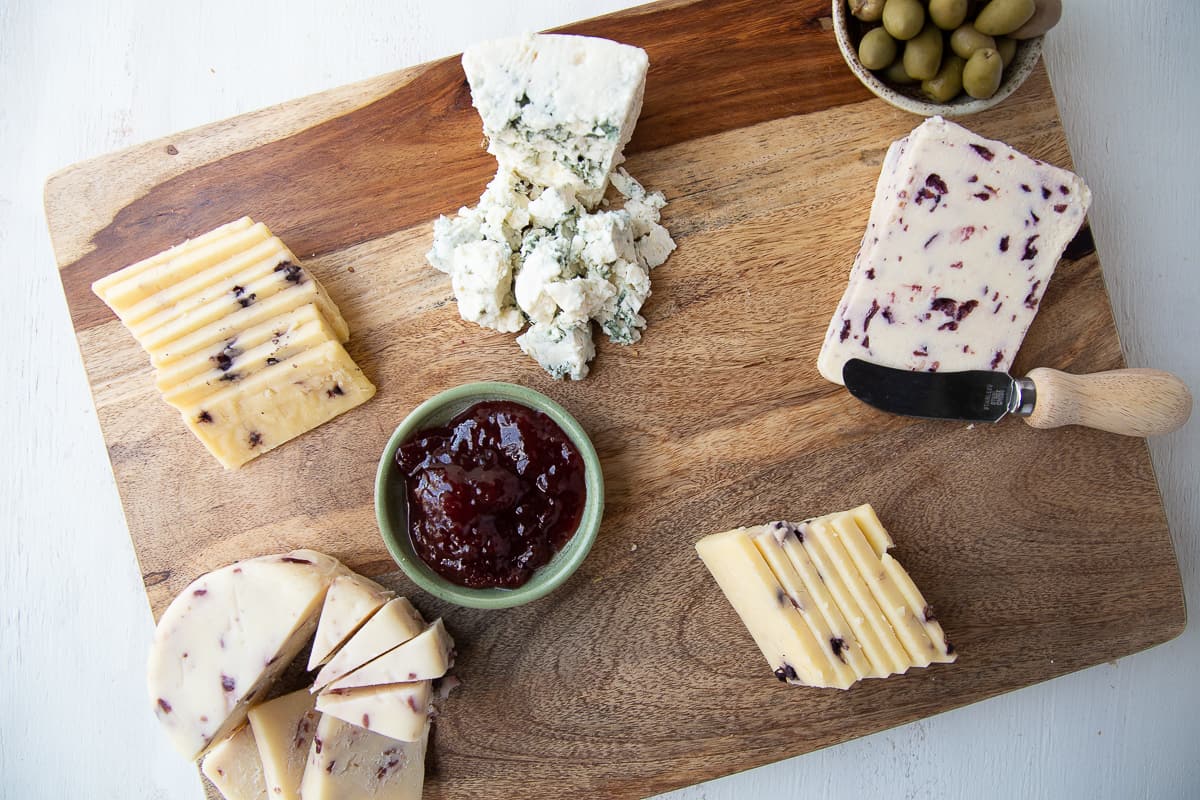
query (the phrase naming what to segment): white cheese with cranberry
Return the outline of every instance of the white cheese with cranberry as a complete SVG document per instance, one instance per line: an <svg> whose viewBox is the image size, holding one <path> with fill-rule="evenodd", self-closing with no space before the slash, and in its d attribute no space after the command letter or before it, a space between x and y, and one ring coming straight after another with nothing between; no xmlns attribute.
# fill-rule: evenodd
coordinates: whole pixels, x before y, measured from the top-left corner
<svg viewBox="0 0 1200 800"><path fill-rule="evenodd" d="M1090 202L1090 192L1079 176L1022 154L1001 142L986 139L935 116L888 149L866 230L843 297L831 321L817 364L824 378L842 384L842 367L851 357L914 371L1008 370L1037 311L1058 260L1082 224Z"/></svg>

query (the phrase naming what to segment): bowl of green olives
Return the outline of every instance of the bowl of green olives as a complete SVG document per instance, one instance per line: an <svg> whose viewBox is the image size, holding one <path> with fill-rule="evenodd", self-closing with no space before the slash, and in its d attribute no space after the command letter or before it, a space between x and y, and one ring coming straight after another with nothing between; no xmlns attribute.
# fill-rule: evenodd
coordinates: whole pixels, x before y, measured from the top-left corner
<svg viewBox="0 0 1200 800"><path fill-rule="evenodd" d="M878 97L903 110L926 116L963 116L991 108L1015 92L1032 72L1042 53L1042 37L1061 17L1061 0L833 0L834 33L846 62L860 81Z"/></svg>

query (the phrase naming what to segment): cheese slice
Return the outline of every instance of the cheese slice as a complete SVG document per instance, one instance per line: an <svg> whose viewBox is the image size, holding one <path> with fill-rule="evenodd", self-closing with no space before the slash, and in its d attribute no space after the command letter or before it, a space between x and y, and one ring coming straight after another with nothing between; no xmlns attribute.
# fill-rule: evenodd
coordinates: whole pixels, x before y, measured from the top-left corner
<svg viewBox="0 0 1200 800"><path fill-rule="evenodd" d="M223 354L236 353L231 358L218 359L215 366L207 372L199 374L163 393L163 399L179 410L186 410L212 395L242 382L264 370L327 342L337 342L337 336L322 318L287 331L256 347L244 352L235 347L224 347Z"/></svg>
<svg viewBox="0 0 1200 800"><path fill-rule="evenodd" d="M405 643L387 652L347 675L329 684L327 690L346 689L362 686L370 686L417 681L443 677L453 664L454 654L454 642L446 630L440 617L424 631Z"/></svg>
<svg viewBox="0 0 1200 800"><path fill-rule="evenodd" d="M204 303L240 282L244 283L259 276L264 268L268 270L280 261L292 259L292 255L278 238L272 236L211 266L167 286L134 305L122 316L122 320L139 340L147 332L174 318L186 313L189 308Z"/></svg>
<svg viewBox="0 0 1200 800"><path fill-rule="evenodd" d="M264 556L229 565L199 577L171 602L157 625L148 661L147 686L153 711L178 750L191 760L200 757L212 745L231 733L245 721L248 706L259 700L274 680L308 642L316 626L318 614L331 581L347 571L337 560L313 551L299 550L281 555Z"/></svg>
<svg viewBox="0 0 1200 800"><path fill-rule="evenodd" d="M320 714L315 711L312 695L305 688L279 697L250 709L248 716L261 760L265 784L270 797L286 800L300 800L299 789L312 740L318 725Z"/></svg>
<svg viewBox="0 0 1200 800"><path fill-rule="evenodd" d="M318 321L329 324L315 305L310 303L299 307L261 323L214 345L210 349L198 351L156 371L156 387L163 394L196 376L209 371L222 364L229 364L230 368L237 368L238 359L247 352L274 339L279 339L307 323Z"/></svg>
<svg viewBox="0 0 1200 800"><path fill-rule="evenodd" d="M886 552L894 543L869 504L795 525L782 522L708 536L698 542L696 548L780 679L800 685L847 688L859 678L882 677L938 662L952 662L957 657L932 611L902 566ZM827 645L811 658L812 670L795 665L793 655L778 644L786 636L800 639L794 632L803 622L814 642ZM747 552L746 542L753 540L753 555ZM793 645L793 651L808 647Z"/></svg>
<svg viewBox="0 0 1200 800"><path fill-rule="evenodd" d="M365 687L325 692L317 695L316 706L318 711L390 738L405 741L417 741L427 735L429 729L432 696L431 681L425 680L412 683Z"/></svg>
<svg viewBox="0 0 1200 800"><path fill-rule="evenodd" d="M216 744L209 751L202 763L202 771L226 800L266 800L268 796L264 780L262 766L254 736L249 726L243 726L237 732Z"/></svg>
<svg viewBox="0 0 1200 800"><path fill-rule="evenodd" d="M335 580L327 594L308 663L308 670L312 671L327 662L344 643L370 619L372 615L394 597L393 593L367 578L357 575L346 575Z"/></svg>
<svg viewBox="0 0 1200 800"><path fill-rule="evenodd" d="M538 34L516 37L479 44L464 51L462 62L471 90L472 100L482 119L489 150L501 165L542 186L569 187L589 209L601 200L613 168L623 160L622 150L631 137L642 105L648 59L642 49L594 37Z"/></svg>
<svg viewBox="0 0 1200 800"><path fill-rule="evenodd" d="M795 528L784 521L747 530L771 572L804 620L825 655L825 660L816 659L822 669L818 679L810 685L847 688L860 678L871 674L871 667L837 607L827 601L823 603L809 590L784 549L785 540L796 537Z"/></svg>
<svg viewBox="0 0 1200 800"><path fill-rule="evenodd" d="M163 311L132 331L146 350L153 350L159 348L181 336L217 322L285 290L297 287L314 281L304 269L293 262L286 251L273 254L253 268L253 272L262 272L260 276L243 284L241 275L225 280Z"/></svg>
<svg viewBox="0 0 1200 800"><path fill-rule="evenodd" d="M1085 183L1073 173L1026 156L1003 143L984 138L935 116L888 149L866 230L842 299L832 318L817 363L824 378L842 384L842 367L851 357L914 371L1008 370L1035 315L1058 261L1083 222L1092 197Z"/></svg>
<svg viewBox="0 0 1200 800"><path fill-rule="evenodd" d="M821 642L816 640L798 609L778 582L752 540L755 530L741 528L706 537L696 543L696 550L726 596L779 679L799 681L807 685L823 685L836 678L829 676L830 666Z"/></svg>
<svg viewBox="0 0 1200 800"><path fill-rule="evenodd" d="M824 583L829 589L853 630L863 650L876 668L883 670L883 676L904 672L909 665L907 653L896 637L885 615L868 587L823 518L818 518L800 526L804 548L815 564Z"/></svg>
<svg viewBox="0 0 1200 800"><path fill-rule="evenodd" d="M201 246L175 256L159 264L135 273L128 280L120 279L125 270L116 273L117 281L109 286L102 298L124 322L124 315L144 300L166 288L214 266L271 238L271 232L260 223L212 240ZM134 269L136 265L124 269Z"/></svg>
<svg viewBox="0 0 1200 800"><path fill-rule="evenodd" d="M227 469L233 469L361 404L374 395L375 389L337 341L330 341L260 371L182 412L185 424Z"/></svg>
<svg viewBox="0 0 1200 800"><path fill-rule="evenodd" d="M206 233L185 241L168 249L99 279L92 284L93 291L108 304L112 288L118 284L130 282L137 276L168 261L249 228L255 224L251 218L247 216L223 225Z"/></svg>
<svg viewBox="0 0 1200 800"><path fill-rule="evenodd" d="M415 742L402 742L385 737L326 714L322 716L310 750L301 787L302 800L418 800L422 796L427 735Z"/></svg>
<svg viewBox="0 0 1200 800"><path fill-rule="evenodd" d="M189 325L187 319L177 320L160 329L164 344L147 349L153 363L157 368L163 369L196 352L225 341L281 315L308 304L314 304L336 333L340 341L345 342L349 337L349 328L339 311L316 281L307 281L302 284L290 287L197 329Z"/></svg>
<svg viewBox="0 0 1200 800"><path fill-rule="evenodd" d="M318 674L312 688L313 692L319 691L329 684L379 656L410 640L426 629L425 621L407 598L398 597L389 601L377 612L343 645Z"/></svg>

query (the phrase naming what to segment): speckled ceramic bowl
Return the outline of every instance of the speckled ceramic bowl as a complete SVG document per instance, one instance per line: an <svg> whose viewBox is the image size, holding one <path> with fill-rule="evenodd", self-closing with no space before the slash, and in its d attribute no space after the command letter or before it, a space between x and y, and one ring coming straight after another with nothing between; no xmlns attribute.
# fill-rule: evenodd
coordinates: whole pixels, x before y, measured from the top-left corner
<svg viewBox="0 0 1200 800"><path fill-rule="evenodd" d="M938 115L949 118L967 116L996 106L1016 91L1031 74L1042 53L1042 36L1020 42L1013 61L1005 71L1001 85L992 97L982 100L974 99L964 93L950 103L931 102L921 91L919 83L909 86L897 86L887 83L860 63L857 56L857 49L863 25L850 14L845 0L833 0L832 7L835 36L846 63L859 80L879 98L900 109L926 117Z"/></svg>
<svg viewBox="0 0 1200 800"><path fill-rule="evenodd" d="M375 506L377 521L385 544L396 562L414 583L438 598L465 607L495 609L517 606L544 597L567 580L588 554L599 529L604 507L604 487L600 463L589 438L581 426L563 407L539 392L509 383L487 382L466 384L443 392L424 402L408 415L391 436L379 462L375 486ZM505 400L518 403L546 414L566 433L582 457L585 473L586 500L579 526L566 545L524 585L515 589L494 588L476 589L454 584L433 571L415 552L408 531L406 485L395 464L395 455L401 444L416 432L448 423L452 418L474 404L487 400Z"/></svg>

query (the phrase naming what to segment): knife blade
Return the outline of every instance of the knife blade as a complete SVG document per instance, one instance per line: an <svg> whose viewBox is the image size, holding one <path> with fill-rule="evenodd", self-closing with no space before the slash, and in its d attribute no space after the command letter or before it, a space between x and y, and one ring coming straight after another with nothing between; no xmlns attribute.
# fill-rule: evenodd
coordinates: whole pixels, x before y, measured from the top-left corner
<svg viewBox="0 0 1200 800"><path fill-rule="evenodd" d="M918 372L887 367L852 358L843 367L843 381L852 395L871 406L890 413L921 418L993 423L1012 413L1038 429L1077 424L1126 435L1145 436L1168 433L1183 425L1191 414L1192 398L1187 386L1172 373L1147 369L1124 369L1076 376L1047 368L1037 368L1021 379L1002 372L982 371L948 372Z"/></svg>

